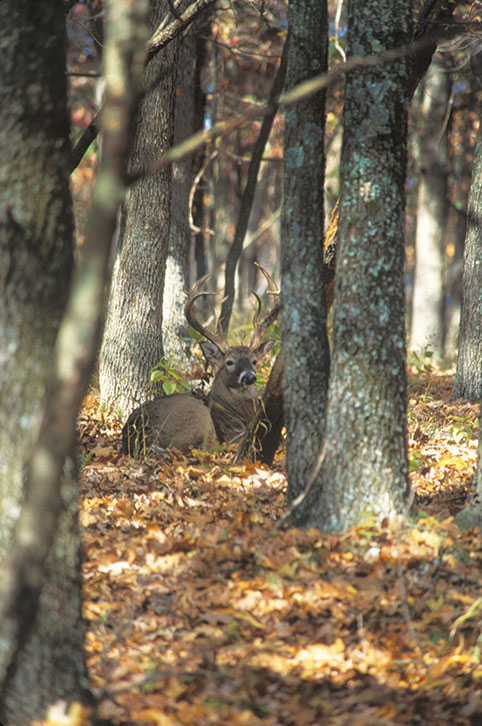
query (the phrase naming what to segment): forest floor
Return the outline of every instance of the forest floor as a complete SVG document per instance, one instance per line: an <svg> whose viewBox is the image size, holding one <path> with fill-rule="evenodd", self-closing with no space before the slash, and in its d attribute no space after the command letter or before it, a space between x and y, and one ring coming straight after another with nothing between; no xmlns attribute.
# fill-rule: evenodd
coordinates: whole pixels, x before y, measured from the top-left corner
<svg viewBox="0 0 482 726"><path fill-rule="evenodd" d="M156 726L382 726L482 724L482 535L474 530L460 531L452 519L469 494L476 458L477 407L462 401L449 402L454 377L422 366L410 371L409 435L411 479L414 494L411 521L395 528L368 523L341 536L275 526L285 512L284 454L280 451L272 468L251 465L233 466L231 450L185 456L171 451L161 458L137 462L121 454L120 428L101 413L94 394L88 395L79 422L83 464L81 516L84 553L83 571L88 661L93 687L101 702L101 714L117 723L132 722Z"/></svg>

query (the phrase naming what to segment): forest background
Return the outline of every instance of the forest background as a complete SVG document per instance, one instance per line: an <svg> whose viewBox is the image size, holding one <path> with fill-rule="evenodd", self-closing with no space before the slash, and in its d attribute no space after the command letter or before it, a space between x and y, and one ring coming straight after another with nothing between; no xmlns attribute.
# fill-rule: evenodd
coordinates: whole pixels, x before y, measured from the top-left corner
<svg viewBox="0 0 482 726"><path fill-rule="evenodd" d="M413 410L419 421L413 432L421 441L426 434L426 420L420 421L421 403L432 413L441 410L441 400L447 399L446 378L437 374L429 362L428 353L432 350L437 363L454 355L457 324L457 309L460 305L462 254L466 231L467 205L475 148L480 100L477 60L478 41L476 32L454 35L438 45L437 61L442 66L438 76L435 61L412 106L412 154L410 158L408 179L407 252L407 297L414 321L422 317L421 312L431 312L431 323L416 340L414 323L411 327L411 342L418 353L413 370L417 386L421 384L425 398ZM457 549L463 541L470 552L464 566L464 586L470 589L458 598L466 607L454 608L445 588L433 590L434 580L428 585L424 599L426 610L419 612L422 632L426 628L429 641L437 640L424 615L440 612L446 635L441 636L441 645L436 655L413 633L414 613L407 613L407 607L414 604L413 595L404 595L395 609L413 641L415 650L420 650L420 671L416 672L420 683L434 677L445 696L441 700L457 712L459 702L454 696L454 686L442 677L460 667L458 686L466 701L459 715L461 724L473 722L479 716L480 692L477 688L480 638L480 600L471 597L470 578L477 582L474 566L480 554L480 544L473 532L464 541L450 521L438 527L438 533L432 541L432 525L422 531L421 539L430 550L431 566L439 571L440 564L438 560L442 538L445 545L441 579L449 579L454 587L459 581L462 565L454 565L453 557L460 562L460 553L451 549L455 540ZM204 126L214 126L227 118L239 118L253 102L264 101L270 94L287 28L283 5L271 4L260 13L255 7L241 5L224 12L218 10L211 14L205 41L201 87L205 95ZM312 693L305 714L295 691L299 690L287 681L285 695L279 703L272 697L274 682L265 674L261 677L258 667L263 669L268 661L262 659L256 664L248 660L255 654L253 650L241 654L239 675L243 683L242 690L248 689L241 699L235 698L231 689L223 686L215 697L211 691L213 684L206 685L207 691L198 694L191 688L192 676L178 667L157 675L159 684L169 677L169 688L154 689L154 696L146 697L146 681L138 682L136 672L140 664L125 666L134 680L126 684L121 695L109 693L105 699L109 718L125 718L127 712L135 715L134 719L159 723L189 723L199 718L199 708L206 708L210 718L226 718L227 712L231 721L254 718L282 720L281 711L289 700L288 695L292 687L293 702L287 710L308 722L328 723L332 717L326 694L321 700ZM194 186L189 185L189 191L197 192L196 203L189 197L193 218L197 216L197 225L202 231L196 235L189 233L189 255L185 269L189 271L191 281L207 269L211 274L211 282L217 281L217 289L222 291L223 262L230 247L229 243L235 236L250 159L249 152L256 138L261 122L257 120L237 128L230 136L221 135L205 150L203 160L198 160L199 175ZM259 285L253 277L253 260L262 261L278 280L278 260L279 229L283 123L281 116L276 115L268 146L265 150L248 226L248 237L244 243L247 249L242 259L237 287L237 302L241 318L245 313L249 290ZM100 59L95 46L102 48L101 4L93 2L89 4L73 4L68 17L69 43L69 67L73 75L70 87L73 130L76 136L83 133L97 113L98 105L95 101ZM470 490L470 467L474 465L473 445L476 410L463 404L458 408L451 408L446 431L441 435L442 427L435 426L438 435L448 447L443 456L418 449L412 453L411 465L414 471L438 482L447 469L465 474L459 477L464 500ZM380 652L371 651L368 642L363 639L359 616L356 616L358 643L362 638L365 649L364 655L356 665L353 656L358 645L353 642L349 647L347 634L338 639L332 621L330 633L317 630L314 645L300 644L299 658L306 664L302 668L302 680L327 676L322 661L339 653L340 661L337 667L337 678L327 685L328 691L336 684L348 684L350 691L355 672L355 681L368 666L365 656L378 659ZM115 434L115 424L105 416L105 409L92 414L93 428L83 425L85 453L93 467L86 466L83 477L85 487L93 472L103 468L102 459L110 459L112 464L104 469L104 481L109 480L114 488L119 484L118 474L124 477L117 496L109 506L125 508L136 488L130 486L126 497L126 482L133 473L123 473L124 462L119 462L116 447L105 446L104 438L97 447L93 431L103 436ZM387 691L374 689L361 678L362 683L357 683L350 697L346 691L335 708L340 712L367 711L356 717L362 722L368 722L375 717L386 723L404 713L408 719L429 711L433 704L431 697L425 694L426 701L422 707L415 696L409 708L402 705L402 699L396 697L395 713L392 706L387 710ZM356 556L350 547L364 540L360 555L380 546L379 537L386 538L387 546L383 558L398 566L403 560L402 552L406 546L407 558L420 556L411 550L413 532L404 534L405 541L391 539L394 533L381 532L374 528L373 535L377 544L357 530L347 549L336 555L339 541L320 538L319 534L294 534L295 540L282 539L292 543L298 554L306 547L315 551L323 541L336 560L347 561ZM218 498L227 477L235 493L239 477L243 488L250 479L276 492L278 479L262 469L233 469L226 460L201 459L199 468L192 461L175 459L164 462L172 471L187 473L191 488L193 477L202 476L206 483L214 481L218 484ZM338 194L337 178L341 128L343 82L341 74L338 82L331 84L327 99L327 140L326 209L327 227L331 209ZM87 243L86 214L91 202L93 183L97 170L97 155L94 146L85 156L73 177L73 185L76 216L77 253L81 261ZM345 26L343 13L337 18L341 5L330 7L330 63L336 62L338 56L343 57ZM158 558L174 555L178 548L187 553L196 551L202 547L196 536L180 534L179 529L168 545L152 545ZM195 604L193 592L183 583L175 607L188 618L199 616L199 604ZM431 237L421 223L421 212L434 206L437 211L433 216L439 227L434 237L440 242L434 249L421 247ZM387 667L390 677L389 689L406 689L409 673L393 675L393 669L404 668L414 659L400 657L394 667L392 662ZM435 201L424 198L420 170L434 168L437 184L428 185L431 192L436 186L443 191ZM158 367L157 382L168 383L187 365L181 354L175 369L171 369L172 357ZM141 469L143 480L139 494L142 500L145 486L151 489L152 473L164 483L170 479L165 471L160 473L155 464L145 462L146 469ZM430 292L431 298L417 302L417 260L421 259L427 262L427 268L434 272L433 283L427 284L427 270L418 283L419 292ZM456 6L470 30L477 21L477 7L461 3ZM128 570L138 556L140 544L131 537L120 548L137 553L133 558L127 553L125 560L130 567L121 566L121 571ZM125 516L132 523L145 505L135 498L133 508L117 513L119 525ZM224 553L230 563L236 551L235 538L242 537L237 525L228 525L230 554ZM98 610L96 604L108 596L93 595L91 610L87 614L101 619L117 605ZM427 106L430 123L435 118L437 144L433 148L422 138L434 138L434 132L420 124ZM336 621L334 601L348 597L353 583L336 583L339 588L329 609ZM94 651L99 647L99 631L92 630L90 637L90 668L96 668L98 661ZM258 697L244 679L248 662L257 674L255 690L260 688ZM257 552L257 546L245 540L239 561L243 567L247 552ZM256 630L270 629L269 615L266 621L246 620ZM232 614L220 611L233 605L225 603L221 594L221 600L215 604L216 617ZM183 494L178 502L184 519L186 506L194 506L192 501L187 502ZM405 587L407 582L397 569L394 587ZM88 528L97 526L97 518L92 513L82 524ZM101 566L110 568L114 561L107 547L103 553L107 558ZM264 516L272 520L280 503L276 498L276 508L268 507ZM170 325L165 325L164 348L169 351ZM249 528L258 520L263 523L260 513L248 515ZM231 642L233 635L232 629L226 629L222 648ZM142 672L151 667L153 654L149 653L141 667ZM294 595L286 592L287 584L283 581L282 588L287 602L294 603ZM208 492L194 490L194 501L201 502ZM247 644L251 636L244 632L233 639ZM435 392L439 398L436 406L426 398L428 392ZM227 535L217 531L213 539L219 546ZM99 673L97 688L107 688L105 677ZM327 580L334 584L334 573L327 564L326 570ZM282 572L282 563L272 560L273 572ZM361 568L360 560L351 572L359 579ZM221 668L222 653L218 651L214 667ZM454 443L467 443L467 450L453 449ZM198 561L197 574L206 577L206 570ZM465 623L469 628L462 639L456 639ZM84 417L93 411L91 397L85 409ZM116 585L130 590L130 581L118 581ZM19 660L13 670L23 675L23 666ZM26 680L24 688L36 690L32 685L36 680ZM296 643L296 629L285 635ZM439 108L431 108L429 103L435 99L440 101ZM167 484L168 500L173 491L177 492L177 483L173 489ZM300 587L304 579L300 572L295 579ZM197 586L197 592L203 587L211 593L209 583ZM320 618L320 609L314 598L316 618ZM223 617L215 625L224 632ZM182 525L171 518L170 522L174 529ZM456 508L451 504L449 514L461 507L458 500ZM227 577L234 582L231 563ZM91 496L99 491L93 489L87 495L88 499L96 499ZM18 699L18 695L7 696L7 702ZM43 698L51 699L48 685ZM174 284L167 282L166 290L175 289ZM259 563L251 574L259 576ZM126 413L122 406L116 406L123 417ZM138 608L150 607L144 599ZM275 673L273 663L269 661L268 670ZM347 657L347 647L352 648L351 659ZM173 95L183 96L178 86ZM94 506L107 507L107 500ZM242 586L243 597L251 597ZM371 593L366 604L374 604ZM130 648L125 634L123 646ZM417 577L416 587L421 588L421 579ZM145 522L141 525L149 532L150 526ZM394 541L398 542L395 554L392 549ZM436 513L447 514L443 506ZM173 592L177 588L173 585L165 592ZM427 662L434 658L427 674ZM423 157L429 146L431 156ZM207 509L213 507L214 500L207 503ZM426 571L422 563L418 575ZM219 478L219 465L225 472ZM298 572L300 565L298 559L294 567ZM416 230L425 232L418 239ZM269 560L264 557L265 572ZM393 651L393 639L387 651ZM22 646L24 641L21 636L17 642ZM86 535L85 546L89 547L89 539ZM94 475L95 488L100 485ZM237 612L243 611L238 601ZM381 684L384 679L374 674ZM228 505L228 512L233 506L232 500ZM341 617L338 624L347 624ZM433 598L434 590L438 595L438 600ZM201 671L207 665L200 662ZM108 469L114 476L105 475ZM318 568L317 577L324 570ZM121 622L127 622L124 613ZM384 705L379 704L382 694ZM11 669L7 683L12 677ZM153 539L158 540L160 532Z"/></svg>

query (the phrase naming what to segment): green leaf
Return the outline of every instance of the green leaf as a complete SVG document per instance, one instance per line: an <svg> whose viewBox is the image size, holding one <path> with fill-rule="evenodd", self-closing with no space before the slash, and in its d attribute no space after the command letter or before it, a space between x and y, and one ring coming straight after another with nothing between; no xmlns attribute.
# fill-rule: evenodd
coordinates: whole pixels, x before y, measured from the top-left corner
<svg viewBox="0 0 482 726"><path fill-rule="evenodd" d="M162 387L166 395L170 395L176 391L176 385L175 381L167 380L163 382Z"/></svg>

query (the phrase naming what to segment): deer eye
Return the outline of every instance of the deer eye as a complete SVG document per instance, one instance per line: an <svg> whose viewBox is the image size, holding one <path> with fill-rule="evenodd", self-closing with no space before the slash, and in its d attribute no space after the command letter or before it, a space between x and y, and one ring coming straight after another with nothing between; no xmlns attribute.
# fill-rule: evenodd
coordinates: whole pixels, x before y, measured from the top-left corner
<svg viewBox="0 0 482 726"><path fill-rule="evenodd" d="M253 358L251 362L253 367L256 368L258 363L258 360L255 358Z"/></svg>
<svg viewBox="0 0 482 726"><path fill-rule="evenodd" d="M233 368L235 364L235 361L232 359L227 359L226 362L226 366L229 368Z"/></svg>

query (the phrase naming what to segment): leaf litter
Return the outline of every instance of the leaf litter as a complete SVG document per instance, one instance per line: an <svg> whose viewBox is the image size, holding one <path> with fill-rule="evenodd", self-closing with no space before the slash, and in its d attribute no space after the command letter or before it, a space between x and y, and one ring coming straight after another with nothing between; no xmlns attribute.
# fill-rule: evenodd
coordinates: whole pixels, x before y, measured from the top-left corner
<svg viewBox="0 0 482 726"><path fill-rule="evenodd" d="M449 399L454 377L439 372L411 370L410 377L409 426L410 475L414 497L412 521L397 527L367 523L340 536L275 526L286 512L284 454L279 452L271 469L259 464L233 465L233 449L185 454L173 451L147 461L134 461L121 454L119 424L100 413L95 395L88 395L79 420L81 462L84 610L87 626L87 654L93 689L100 701L99 715L116 723L139 723L156 726L226 725L235 726L385 726L409 724L482 724L482 538L478 530L460 531L452 519L470 493L476 457L477 406Z"/></svg>

